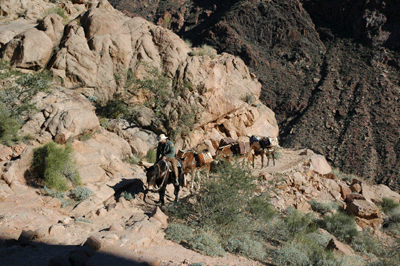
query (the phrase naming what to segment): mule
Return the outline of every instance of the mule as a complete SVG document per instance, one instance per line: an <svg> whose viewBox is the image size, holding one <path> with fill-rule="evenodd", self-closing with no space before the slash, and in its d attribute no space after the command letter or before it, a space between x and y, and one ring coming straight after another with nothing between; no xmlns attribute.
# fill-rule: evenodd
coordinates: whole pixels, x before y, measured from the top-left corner
<svg viewBox="0 0 400 266"><path fill-rule="evenodd" d="M192 150L189 150L185 152L182 152L179 158L181 161L183 170L182 171L182 175L184 176L190 174L191 178L190 182L191 188L192 190L194 187L194 183L196 175L200 170L205 170L208 176L210 170L211 164L212 163L202 163L199 157L199 154ZM185 185L186 187L186 183L185 181Z"/></svg>
<svg viewBox="0 0 400 266"><path fill-rule="evenodd" d="M250 140L251 150L253 150L254 155L253 156L253 169L255 166L254 161L257 156L261 156L262 165L261 168L265 167L264 166L264 155L268 158L267 166L269 166L270 156L271 156L273 160L273 164L275 167L275 146L273 146L268 138L264 138L260 140L255 140L252 135Z"/></svg>
<svg viewBox="0 0 400 266"><path fill-rule="evenodd" d="M235 151L233 148L234 144L230 144L232 145L226 145L218 149L215 156L216 160L222 160L229 161L234 158L245 159L248 161L251 161L253 157L253 156L250 148L249 152L242 154L235 153Z"/></svg>
<svg viewBox="0 0 400 266"><path fill-rule="evenodd" d="M158 160L152 167L145 168L147 180L147 186L148 184L147 190L159 193L160 202L162 206L165 204L165 200L164 200L166 189L167 184L174 183L174 193L175 197L174 202L178 202L178 196L180 187L183 183L182 176L182 167L178 166L179 176L179 181L180 185L175 185L175 174L171 165L165 160Z"/></svg>

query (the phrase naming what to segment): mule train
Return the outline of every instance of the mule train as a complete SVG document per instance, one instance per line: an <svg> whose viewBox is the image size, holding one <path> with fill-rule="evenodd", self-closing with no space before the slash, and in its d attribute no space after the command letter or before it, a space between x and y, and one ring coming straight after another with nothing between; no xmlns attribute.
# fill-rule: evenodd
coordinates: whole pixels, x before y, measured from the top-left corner
<svg viewBox="0 0 400 266"><path fill-rule="evenodd" d="M275 165L275 151L277 144L277 138L272 138L264 137L259 139L253 135L248 142L239 142L229 138L225 138L221 140L216 150L215 156L212 156L210 152L206 149L199 152L192 150L183 151L179 150L177 154L179 175L179 185L174 184L175 203L178 199L178 196L181 186L189 187L190 189L194 189L194 184L200 182L196 182L196 176L200 178L199 171L206 171L207 178L213 164L222 160L229 161L234 158L244 159L252 163L254 169L255 165L254 162L256 157L261 156L262 168L264 167L264 155L268 158L267 166L269 166L270 155L273 160L273 165ZM172 166L165 160L159 160L154 165L145 168L146 172L148 188L149 191L158 192L160 196L160 202L163 206L165 202L164 198L167 184L174 183L175 178L175 174L172 170ZM187 179L188 175L191 179Z"/></svg>

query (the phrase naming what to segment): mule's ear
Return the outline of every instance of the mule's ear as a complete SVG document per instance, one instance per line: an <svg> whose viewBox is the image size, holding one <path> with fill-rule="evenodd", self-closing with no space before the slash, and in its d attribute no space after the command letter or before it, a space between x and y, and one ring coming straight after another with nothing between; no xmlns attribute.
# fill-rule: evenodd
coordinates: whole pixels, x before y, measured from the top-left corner
<svg viewBox="0 0 400 266"><path fill-rule="evenodd" d="M148 168L144 166L144 171L147 172L149 168Z"/></svg>

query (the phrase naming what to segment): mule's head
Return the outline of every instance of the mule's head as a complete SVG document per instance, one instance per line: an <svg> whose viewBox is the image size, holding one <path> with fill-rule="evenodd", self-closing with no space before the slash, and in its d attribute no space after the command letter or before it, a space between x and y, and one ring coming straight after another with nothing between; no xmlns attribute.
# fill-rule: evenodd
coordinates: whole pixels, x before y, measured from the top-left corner
<svg viewBox="0 0 400 266"><path fill-rule="evenodd" d="M154 189L156 180L159 173L158 169L156 165L153 165L153 166L146 168L145 168L147 180L147 186L148 190L152 190Z"/></svg>

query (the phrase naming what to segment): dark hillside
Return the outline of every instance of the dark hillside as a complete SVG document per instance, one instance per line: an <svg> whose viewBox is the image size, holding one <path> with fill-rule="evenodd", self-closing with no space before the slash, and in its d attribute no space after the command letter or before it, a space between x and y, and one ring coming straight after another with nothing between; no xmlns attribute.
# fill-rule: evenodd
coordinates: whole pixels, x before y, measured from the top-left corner
<svg viewBox="0 0 400 266"><path fill-rule="evenodd" d="M114 6L129 13L141 16L172 29L185 39L190 40L195 46L210 44L220 52L226 52L240 56L257 76L263 85L262 100L275 111L281 130L281 144L287 147L308 147L326 156L334 165L345 171L369 177L398 189L400 166L400 74L400 56L394 50L399 48L400 8L394 1L319 1L305 0L271 1L149 1L135 2L126 0L114 1Z"/></svg>

